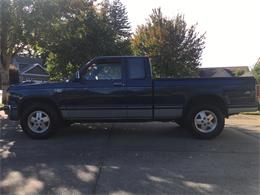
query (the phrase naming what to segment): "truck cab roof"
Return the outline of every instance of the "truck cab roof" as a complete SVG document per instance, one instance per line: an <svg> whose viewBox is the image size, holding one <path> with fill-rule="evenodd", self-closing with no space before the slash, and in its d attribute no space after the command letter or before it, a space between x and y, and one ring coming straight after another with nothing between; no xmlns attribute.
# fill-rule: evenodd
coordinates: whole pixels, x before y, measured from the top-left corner
<svg viewBox="0 0 260 195"><path fill-rule="evenodd" d="M149 58L146 56L99 56L92 59L105 59L120 58Z"/></svg>

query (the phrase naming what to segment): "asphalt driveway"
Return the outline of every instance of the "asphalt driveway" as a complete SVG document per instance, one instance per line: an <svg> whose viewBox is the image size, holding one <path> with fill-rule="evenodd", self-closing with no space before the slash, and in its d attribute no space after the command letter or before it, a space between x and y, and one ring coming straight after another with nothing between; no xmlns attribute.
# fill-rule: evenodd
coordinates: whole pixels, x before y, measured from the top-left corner
<svg viewBox="0 0 260 195"><path fill-rule="evenodd" d="M162 123L158 122L148 123L92 124L78 125L65 129L50 140L31 140L22 133L20 127L3 118L0 125L1 129L0 147L1 163L1 175L0 182L1 194L136 194L260 194L260 117L245 116L249 118L234 117L227 121L226 129L218 138L211 140L199 140L195 139L183 129L179 128L175 123Z"/></svg>

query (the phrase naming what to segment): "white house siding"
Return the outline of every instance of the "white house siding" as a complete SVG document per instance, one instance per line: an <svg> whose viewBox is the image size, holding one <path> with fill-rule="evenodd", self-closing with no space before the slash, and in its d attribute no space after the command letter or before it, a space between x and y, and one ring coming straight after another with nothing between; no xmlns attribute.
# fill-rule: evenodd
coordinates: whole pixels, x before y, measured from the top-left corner
<svg viewBox="0 0 260 195"><path fill-rule="evenodd" d="M221 71L217 71L214 75L213 73L212 77L232 77L232 75L230 75L227 71L223 70L219 70Z"/></svg>

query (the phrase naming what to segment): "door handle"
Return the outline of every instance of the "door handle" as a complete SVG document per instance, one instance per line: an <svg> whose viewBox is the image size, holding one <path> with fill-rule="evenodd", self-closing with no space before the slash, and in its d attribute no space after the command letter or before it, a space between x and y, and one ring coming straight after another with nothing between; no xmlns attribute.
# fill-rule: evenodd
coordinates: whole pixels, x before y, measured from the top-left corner
<svg viewBox="0 0 260 195"><path fill-rule="evenodd" d="M112 84L114 85L112 86L124 87L126 85L124 83L120 82L116 82Z"/></svg>

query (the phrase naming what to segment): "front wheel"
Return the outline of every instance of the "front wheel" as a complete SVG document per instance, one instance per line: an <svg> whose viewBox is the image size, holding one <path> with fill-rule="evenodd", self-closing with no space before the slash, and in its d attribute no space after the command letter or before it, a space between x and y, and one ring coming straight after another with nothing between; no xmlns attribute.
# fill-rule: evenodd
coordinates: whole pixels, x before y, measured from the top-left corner
<svg viewBox="0 0 260 195"><path fill-rule="evenodd" d="M43 104L34 104L30 106L22 113L22 114L20 123L24 132L30 137L36 139L44 139L49 137L57 131L58 117L56 111L51 107L47 105Z"/></svg>
<svg viewBox="0 0 260 195"><path fill-rule="evenodd" d="M193 134L197 137L201 139L208 139L213 138L219 135L223 130L225 122L224 114L222 112L217 106L213 105L199 105L194 107L190 110L190 111L188 115L189 125L190 123L190 128Z"/></svg>

